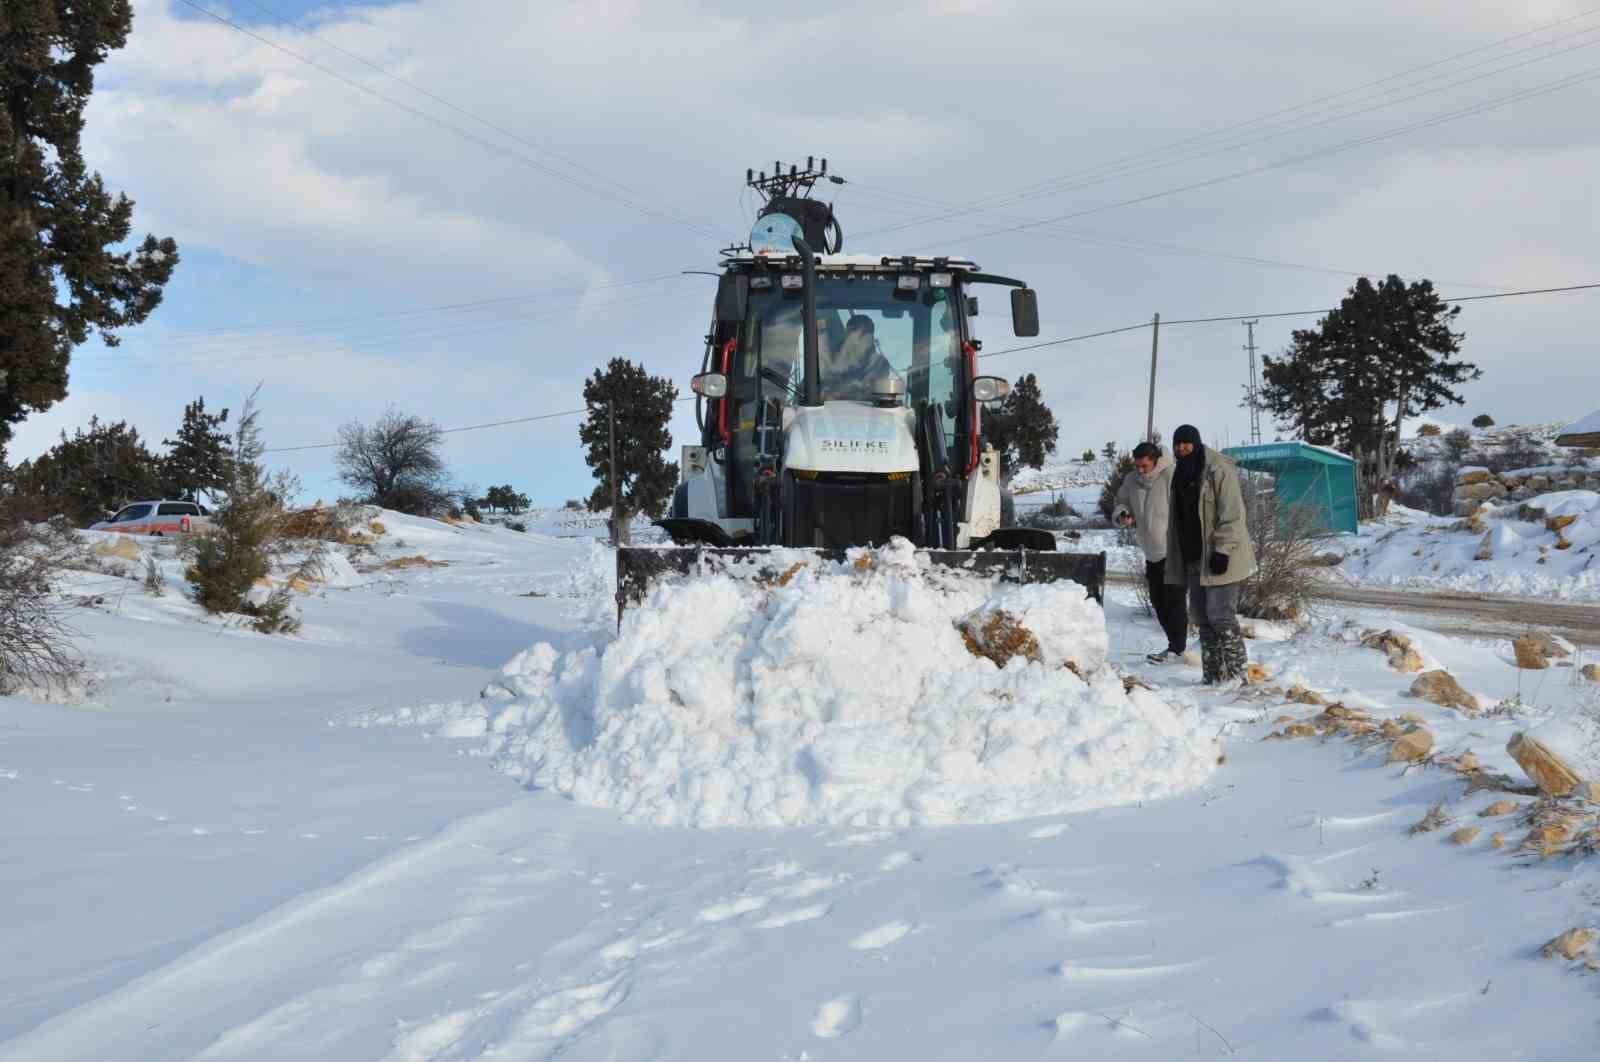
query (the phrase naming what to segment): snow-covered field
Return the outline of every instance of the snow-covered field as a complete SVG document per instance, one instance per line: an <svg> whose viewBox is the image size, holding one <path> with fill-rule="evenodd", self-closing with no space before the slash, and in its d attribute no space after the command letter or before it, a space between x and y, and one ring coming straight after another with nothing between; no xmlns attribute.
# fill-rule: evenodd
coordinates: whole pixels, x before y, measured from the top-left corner
<svg viewBox="0 0 1600 1062"><path fill-rule="evenodd" d="M1393 506L1386 518L1361 525L1360 535L1330 540L1330 547L1346 555L1335 571L1339 578L1360 585L1497 594L1581 601L1600 600L1600 491L1572 490L1538 495L1524 502L1485 507L1474 523Z"/></svg>
<svg viewBox="0 0 1600 1062"><path fill-rule="evenodd" d="M1071 630L1078 605L1040 599L1070 621L1054 635L1042 620L1040 663L998 668L970 656L893 573L846 575L833 603L857 620L828 633L857 654L834 671L815 663L818 586L734 604L730 585L658 604L728 609L749 623L684 611L610 641L594 625L611 605L592 539L382 515L379 541L296 598L306 625L297 637L266 636L203 618L182 596L181 561L165 559L166 596L105 572L75 577L73 618L97 679L72 705L0 699L0 896L0 1059L601 1059L1343 1058L1566 1059L1592 1054L1600 1000L1582 964L1539 957L1539 945L1569 928L1599 924L1600 878L1587 863L1517 853L1526 825L1477 814L1505 793L1474 792L1444 767L1403 766L1343 739L1261 740L1281 717L1317 712L1266 691L1301 684L1381 719L1417 712L1444 757L1472 750L1487 768L1516 774L1503 746L1517 729L1583 737L1598 696L1573 667L1516 671L1507 646L1404 629L1427 666L1447 667L1483 704L1475 716L1407 696L1410 680L1357 638L1382 617L1325 615L1304 632L1262 630L1250 653L1271 676L1256 689L1200 690L1197 667L1144 664L1162 636L1113 588L1103 643ZM880 807L938 775L890 738L929 737L923 719L958 718L961 696L1010 724L1031 693L1030 770L993 770L1010 805L950 805L942 826L831 814L830 783ZM651 826L602 793L675 780L745 793L806 771L790 758L809 740L833 766L777 826ZM1152 769L1148 757L1105 758L1104 721L1165 712L1178 749L1207 749L1207 763L1143 800L1121 787ZM605 789L527 790L507 771L540 780L540 756L571 759L590 737ZM1413 836L1407 831L1442 800L1450 827ZM1048 665L1087 645L1086 682ZM1107 667L1154 687L1097 691ZM848 762L850 726L885 740ZM702 808L691 795L656 789L653 807ZM969 719L943 732L953 755L970 746ZM716 672L747 687L715 704ZM1458 824L1485 827L1469 844L1448 840ZM959 600L961 613L1001 603L1002 595ZM937 691L940 703L907 702L908 688ZM545 662L573 676L552 686Z"/></svg>

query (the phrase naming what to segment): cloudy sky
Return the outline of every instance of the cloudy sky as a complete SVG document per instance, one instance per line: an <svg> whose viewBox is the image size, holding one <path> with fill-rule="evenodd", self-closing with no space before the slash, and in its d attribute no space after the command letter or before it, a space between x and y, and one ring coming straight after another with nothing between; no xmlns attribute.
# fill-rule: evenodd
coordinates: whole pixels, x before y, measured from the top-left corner
<svg viewBox="0 0 1600 1062"><path fill-rule="evenodd" d="M1447 297L1600 282L1594 179L1600 163L1600 7L1553 2L1279 4L1023 0L780 4L493 0L326 6L295 0L138 0L131 43L102 68L84 139L90 163L137 201L137 229L177 238L184 259L157 314L114 351L91 344L74 357L70 398L19 427L11 458L30 456L91 415L127 419L158 441L194 396L234 408L258 382L269 447L315 446L392 405L452 428L579 408L581 379L612 356L629 357L684 384L697 367L712 297L717 250L749 231L744 168L821 154L850 182L832 190L850 252L963 254L1038 289L1045 341L1162 319L1254 315L1260 350L1273 354L1316 318L1264 315L1332 306L1359 273L1430 277ZM1500 423L1574 419L1600 404L1600 291L1464 302L1465 354L1485 370L1447 422L1489 411ZM1143 429L1150 337L1147 329L990 358L995 373L1036 372L1060 421L1063 452L1134 440ZM1190 420L1219 442L1244 438L1245 327L1227 322L1162 327L1156 422L1166 430ZM512 483L542 503L588 493L573 416L447 436L452 472L468 484ZM308 499L338 493L327 448L275 453L304 479ZM978 319L989 353L1017 345L999 298ZM694 428L686 406L674 441L687 442Z"/></svg>

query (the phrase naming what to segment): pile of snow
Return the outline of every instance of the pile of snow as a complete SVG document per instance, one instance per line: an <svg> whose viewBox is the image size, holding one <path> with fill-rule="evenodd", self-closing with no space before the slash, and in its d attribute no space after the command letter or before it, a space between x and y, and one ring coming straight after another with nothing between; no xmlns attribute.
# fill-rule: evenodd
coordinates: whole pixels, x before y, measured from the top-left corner
<svg viewBox="0 0 1600 1062"><path fill-rule="evenodd" d="M1387 519L1365 524L1337 570L1344 579L1361 584L1579 600L1600 600L1600 491L1568 490L1534 496L1525 503L1484 507L1476 525L1393 506Z"/></svg>
<svg viewBox="0 0 1600 1062"><path fill-rule="evenodd" d="M1014 494L1019 495L1047 491L1093 488L1098 492L1112 472L1115 464L1101 456L1091 461L1050 461L1038 469L1026 468L1018 470L1011 478L1010 485Z"/></svg>
<svg viewBox="0 0 1600 1062"><path fill-rule="evenodd" d="M797 552L753 579L749 564L683 581L661 583L627 616L619 636L564 650L544 642L516 656L488 691L490 744L499 766L529 785L556 790L586 804L613 808L631 821L695 826L833 824L893 826L999 821L1146 800L1200 785L1213 771L1218 747L1192 704L1176 705L1143 689L1129 691L1106 665L1107 639L1102 610L1074 583L1020 586L930 567L899 539L879 551L859 550L837 565ZM1021 622L1038 642L1033 660L1014 657L1003 668L970 652L955 621L982 621L999 609Z"/></svg>

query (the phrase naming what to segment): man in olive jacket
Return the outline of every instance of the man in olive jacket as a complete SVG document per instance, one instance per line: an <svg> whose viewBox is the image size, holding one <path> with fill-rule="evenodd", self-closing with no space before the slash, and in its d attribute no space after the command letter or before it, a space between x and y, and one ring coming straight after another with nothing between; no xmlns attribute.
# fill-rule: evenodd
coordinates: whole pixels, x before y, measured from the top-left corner
<svg viewBox="0 0 1600 1062"><path fill-rule="evenodd" d="M1248 527L1238 472L1231 459L1205 446L1196 427L1183 424L1173 435L1176 464L1172 480L1165 576L1167 583L1187 586L1190 616L1199 631L1204 683L1211 684L1245 677L1248 657L1236 615L1240 588L1257 567Z"/></svg>
<svg viewBox="0 0 1600 1062"><path fill-rule="evenodd" d="M1151 442L1142 442L1133 451L1134 470L1126 474L1116 494L1112 516L1118 526L1135 528L1139 546L1144 554L1147 591L1151 607L1168 640L1167 647L1146 657L1152 663L1161 664L1181 658L1186 648L1188 620L1184 585L1167 586L1165 578L1165 559L1167 555L1172 460Z"/></svg>

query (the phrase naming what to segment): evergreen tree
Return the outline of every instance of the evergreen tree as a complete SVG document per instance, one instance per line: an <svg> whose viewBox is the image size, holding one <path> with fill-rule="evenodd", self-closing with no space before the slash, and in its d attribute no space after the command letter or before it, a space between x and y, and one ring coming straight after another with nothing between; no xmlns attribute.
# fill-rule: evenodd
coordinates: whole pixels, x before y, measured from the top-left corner
<svg viewBox="0 0 1600 1062"><path fill-rule="evenodd" d="M648 375L642 367L624 359L614 357L604 371L598 370L583 386L587 415L578 432L586 451L586 462L599 480L588 501L588 510L597 512L610 508L613 499L609 411L615 406L616 477L620 501L612 515L612 543L625 545L632 516L639 512L658 517L669 502L678 477L677 463L665 461L663 454L671 445L669 426L678 390L668 379Z"/></svg>
<svg viewBox="0 0 1600 1062"><path fill-rule="evenodd" d="M1486 429L1495 425L1493 417L1485 413L1474 417L1471 422L1472 426L1481 429Z"/></svg>
<svg viewBox="0 0 1600 1062"><path fill-rule="evenodd" d="M1116 461L1118 454L1118 449L1115 441L1108 441L1102 449L1101 454L1107 461Z"/></svg>
<svg viewBox="0 0 1600 1062"><path fill-rule="evenodd" d="M230 414L227 408L216 414L206 414L203 396L185 406L183 420L175 438L162 439L169 452L162 463L164 490L169 497L197 500L200 491L213 494L224 489L228 483L231 437L221 429Z"/></svg>
<svg viewBox="0 0 1600 1062"><path fill-rule="evenodd" d="M251 595L256 583L271 572L272 550L287 517L287 504L299 486L291 475L267 473L261 462L264 451L252 392L241 412L230 459L225 501L214 515L211 527L198 540L191 578L194 600L211 613L239 613L252 617L254 629L263 633L290 633L301 624L289 611L290 598L287 586L278 588L261 601Z"/></svg>
<svg viewBox="0 0 1600 1062"><path fill-rule="evenodd" d="M1055 452L1059 429L1052 411L1044 404L1036 376L1030 373L1019 377L997 411L983 414L983 432L1000 456L1002 480L1007 480L1022 467L1040 468L1047 456Z"/></svg>
<svg viewBox="0 0 1600 1062"><path fill-rule="evenodd" d="M66 396L70 353L96 330L108 347L118 344L117 329L142 322L157 306L178 259L175 241L147 236L137 247L114 250L129 240L133 204L125 195L113 194L86 165L80 145L84 109L94 88L94 68L126 43L132 17L130 0L5 0L0 6L0 370L5 374L0 393L0 447L11 437L12 425Z"/></svg>
<svg viewBox="0 0 1600 1062"><path fill-rule="evenodd" d="M1262 399L1283 427L1294 429L1306 442L1334 447L1356 457L1358 480L1375 486L1393 475L1402 426L1407 417L1463 401L1453 387L1482 375L1473 364L1457 359L1463 334L1450 330L1460 310L1441 301L1427 279L1408 285L1392 273L1378 286L1361 277L1339 305L1310 330L1295 330L1290 348L1277 358L1265 357ZM1371 490L1358 489L1363 515L1371 515Z"/></svg>
<svg viewBox="0 0 1600 1062"><path fill-rule="evenodd" d="M1125 452L1118 456L1112 455L1107 459L1113 461L1111 470L1103 486L1097 504L1098 512L1109 521L1115 506L1116 495L1127 474L1135 470L1135 465L1131 452Z"/></svg>
<svg viewBox="0 0 1600 1062"><path fill-rule="evenodd" d="M12 475L18 505L30 519L38 520L59 514L76 524L87 525L131 501L154 498L162 492L161 461L147 449L137 430L122 421L104 425L92 416L87 429L78 428L70 438L62 431L59 442L42 456L19 464Z"/></svg>

